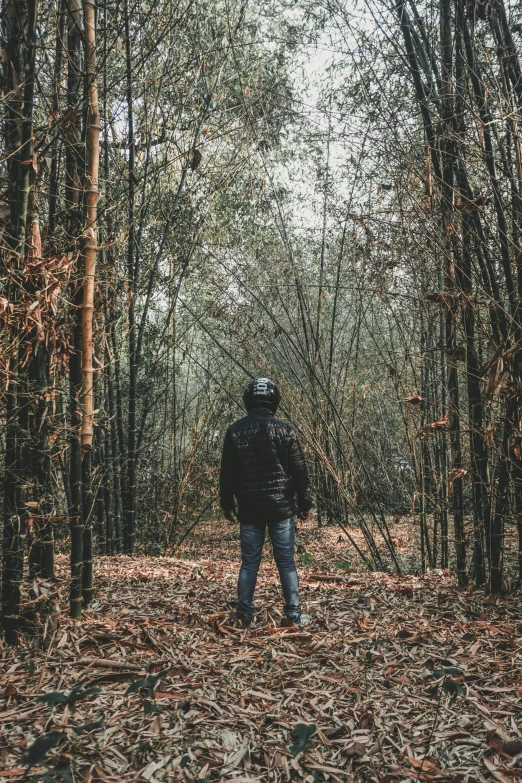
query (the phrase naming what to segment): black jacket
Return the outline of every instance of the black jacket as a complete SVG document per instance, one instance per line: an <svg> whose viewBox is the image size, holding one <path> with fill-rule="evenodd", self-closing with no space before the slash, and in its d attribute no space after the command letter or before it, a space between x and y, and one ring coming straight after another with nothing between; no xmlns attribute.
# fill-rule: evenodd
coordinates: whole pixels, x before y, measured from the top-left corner
<svg viewBox="0 0 522 783"><path fill-rule="evenodd" d="M225 438L222 457L220 479L220 500L223 511L233 511L237 503L237 515L240 522L250 523L283 521L299 512L308 511L312 506L309 478L303 451L290 424L275 417L267 406L257 406L245 417L237 421L228 428Z"/></svg>

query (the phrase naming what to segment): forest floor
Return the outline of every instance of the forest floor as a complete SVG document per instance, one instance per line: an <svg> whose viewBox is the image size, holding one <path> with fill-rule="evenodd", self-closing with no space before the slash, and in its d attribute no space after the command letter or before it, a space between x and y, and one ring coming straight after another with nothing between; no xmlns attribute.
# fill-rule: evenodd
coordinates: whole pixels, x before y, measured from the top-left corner
<svg viewBox="0 0 522 783"><path fill-rule="evenodd" d="M58 557L58 581L36 584L38 620L44 623L44 642L27 639L17 651L0 645L0 781L170 781L370 781L512 782L522 777L522 600L519 593L491 599L480 590L458 592L452 577L441 571L405 576L347 570L345 541L337 528L317 528L310 522L300 526L298 543L303 604L313 620L304 629L281 627L281 598L275 569L268 551L261 569L256 596L260 611L251 629L236 629L233 618L239 547L235 529L220 523L202 525L175 558L100 557L95 560L96 598L80 622L67 617L67 560ZM406 551L412 532L398 524L392 532Z"/></svg>

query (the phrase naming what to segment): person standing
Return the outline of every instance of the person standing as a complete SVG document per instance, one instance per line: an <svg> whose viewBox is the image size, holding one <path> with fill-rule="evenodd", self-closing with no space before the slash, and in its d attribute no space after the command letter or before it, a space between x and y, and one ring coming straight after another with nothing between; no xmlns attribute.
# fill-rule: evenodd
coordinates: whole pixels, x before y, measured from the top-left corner
<svg viewBox="0 0 522 783"><path fill-rule="evenodd" d="M267 527L272 544L275 561L279 572L284 600L284 616L295 625L304 625L310 618L301 611L298 576L294 556L295 532L294 515L304 520L308 518L312 504L309 476L303 451L293 429L289 423L275 417L281 398L277 385L268 378L257 378L247 385L243 397L247 415L229 426L225 435L220 472L220 502L225 518L231 522L235 514L240 524L241 554L242 558L238 581L238 598L236 615L243 626L250 626L255 610L253 600Z"/></svg>

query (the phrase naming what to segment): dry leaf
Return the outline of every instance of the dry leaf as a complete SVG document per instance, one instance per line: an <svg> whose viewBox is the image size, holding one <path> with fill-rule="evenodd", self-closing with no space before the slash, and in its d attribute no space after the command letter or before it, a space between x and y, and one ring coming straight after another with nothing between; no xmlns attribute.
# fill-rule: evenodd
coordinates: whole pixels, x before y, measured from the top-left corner
<svg viewBox="0 0 522 783"><path fill-rule="evenodd" d="M501 753L503 746L503 741L494 729L487 732L486 738L488 745L496 751Z"/></svg>
<svg viewBox="0 0 522 783"><path fill-rule="evenodd" d="M355 742L350 746L343 750L344 755L349 757L360 756L365 756L365 745L359 742Z"/></svg>
<svg viewBox="0 0 522 783"><path fill-rule="evenodd" d="M494 778L502 783L513 783L513 779L510 775L510 771L502 767L496 766L492 760L486 756L484 756L484 762L487 768Z"/></svg>
<svg viewBox="0 0 522 783"><path fill-rule="evenodd" d="M409 757L408 760L412 767L423 772L434 772L437 774L442 774L442 771L437 763L425 758L423 759L418 759L413 757Z"/></svg>
<svg viewBox="0 0 522 783"><path fill-rule="evenodd" d="M503 743L502 750L507 755L512 757L522 753L522 741L518 740L514 740Z"/></svg>
<svg viewBox="0 0 522 783"><path fill-rule="evenodd" d="M431 423L421 428L417 433L415 437L418 438L424 438L436 433L437 432L443 432L447 430L448 425L449 411L439 420Z"/></svg>

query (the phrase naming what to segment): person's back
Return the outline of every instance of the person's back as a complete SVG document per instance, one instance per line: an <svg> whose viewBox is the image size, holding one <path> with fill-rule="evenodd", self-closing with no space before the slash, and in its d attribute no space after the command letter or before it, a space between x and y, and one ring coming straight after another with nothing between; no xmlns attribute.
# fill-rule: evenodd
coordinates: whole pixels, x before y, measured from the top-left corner
<svg viewBox="0 0 522 783"><path fill-rule="evenodd" d="M274 416L280 400L277 386L267 379L258 379L249 384L243 397L249 414L229 427L225 436L220 477L220 498L225 517L231 521L234 511L240 523L241 531L242 565L239 577L237 615L248 624L255 610L252 602L267 524L273 546L275 559L279 569L285 600L285 615L298 624L301 620L297 573L294 560L294 545L295 531L293 517L296 513L306 519L312 505L306 462L298 440L290 424Z"/></svg>

